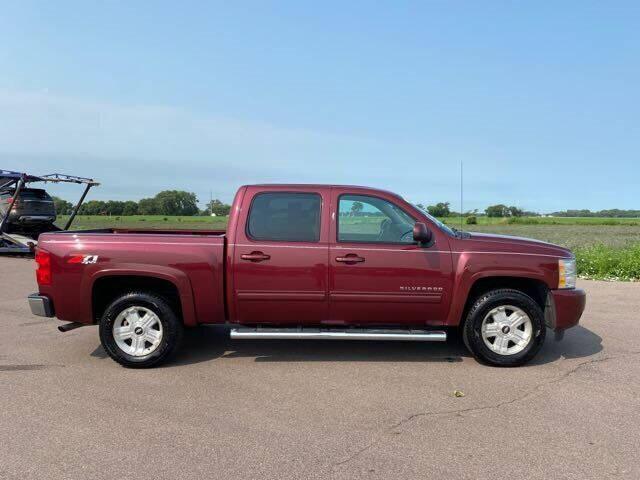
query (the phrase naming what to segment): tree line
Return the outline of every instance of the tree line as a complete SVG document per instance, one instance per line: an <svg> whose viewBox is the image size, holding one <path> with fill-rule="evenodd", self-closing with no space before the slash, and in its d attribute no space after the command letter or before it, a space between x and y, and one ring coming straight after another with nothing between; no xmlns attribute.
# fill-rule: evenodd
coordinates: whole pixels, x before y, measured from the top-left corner
<svg viewBox="0 0 640 480"><path fill-rule="evenodd" d="M418 204L418 207L426 211L433 216L437 217L464 216L475 216L484 215L490 217L510 217L533 216L537 216L541 215L535 212L526 211L514 206L509 206L502 204L491 205L481 212L477 209L465 212L457 212L451 211L449 202L440 202L433 205L424 206L423 204Z"/></svg>
<svg viewBox="0 0 640 480"><path fill-rule="evenodd" d="M640 210L630 210L612 209L596 211L592 211L587 209L580 209L578 210L568 210L550 213L550 215L560 217L595 217L618 218L636 218L640 217Z"/></svg>
<svg viewBox="0 0 640 480"><path fill-rule="evenodd" d="M594 217L617 218L640 218L640 210L632 210L612 209L596 211L592 211L587 209L577 209L553 212L547 215L558 217ZM478 210L469 211L462 213L462 216L474 216L501 217L530 217L541 216L541 213L531 211L527 211L514 206L509 206L502 204L488 206L482 213ZM450 210L450 202L441 202L433 205L425 206L418 204L419 207L426 210L432 215L436 217L440 217L459 216L461 213Z"/></svg>
<svg viewBox="0 0 640 480"><path fill-rule="evenodd" d="M218 199L213 200L207 204L206 208L201 210L198 206L198 200L195 193L177 190L165 190L150 198L144 198L138 201L92 200L86 202L81 206L79 214L84 215L110 215L115 216L150 215L185 216L205 215L228 216L231 206ZM465 216L512 217L533 216L541 216L540 213L524 210L517 207L500 204L488 206L482 213L478 209L460 213L451 210L449 202L439 202L432 205L417 204L419 208L436 217ZM595 211L581 209L554 212L549 215L560 217L598 217L621 218L640 218L640 210L628 210L614 209ZM57 213L61 215L67 215L71 213L74 205L70 202L57 197L53 197ZM353 206L355 210L351 213L356 215L362 207L355 202Z"/></svg>
<svg viewBox="0 0 640 480"><path fill-rule="evenodd" d="M231 206L217 199L210 202L204 210L198 209L198 200L195 193L176 190L166 190L150 198L144 198L138 201L92 200L85 202L80 208L79 215L105 215L109 216L152 215L183 216L208 215L213 214L219 216L228 215ZM71 202L57 197L53 197L57 213L61 215L71 214L74 206Z"/></svg>

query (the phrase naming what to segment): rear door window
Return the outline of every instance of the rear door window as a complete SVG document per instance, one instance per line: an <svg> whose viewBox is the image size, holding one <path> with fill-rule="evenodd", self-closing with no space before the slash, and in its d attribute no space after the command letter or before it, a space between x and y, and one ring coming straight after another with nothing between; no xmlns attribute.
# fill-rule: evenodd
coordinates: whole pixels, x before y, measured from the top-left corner
<svg viewBox="0 0 640 480"><path fill-rule="evenodd" d="M24 199L35 200L50 200L49 195L43 190L22 190L20 193L20 198Z"/></svg>
<svg viewBox="0 0 640 480"><path fill-rule="evenodd" d="M313 193L279 192L266 192L257 194L252 200L247 225L247 237L256 240L305 242L318 242L320 238L321 195Z"/></svg>

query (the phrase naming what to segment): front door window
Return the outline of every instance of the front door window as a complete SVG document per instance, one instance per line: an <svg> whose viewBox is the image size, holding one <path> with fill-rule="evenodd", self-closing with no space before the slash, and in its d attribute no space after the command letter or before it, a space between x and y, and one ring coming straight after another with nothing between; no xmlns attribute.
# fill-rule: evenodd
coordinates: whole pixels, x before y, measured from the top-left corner
<svg viewBox="0 0 640 480"><path fill-rule="evenodd" d="M372 243L413 244L413 228L415 220L397 206L383 199L371 196L357 195L348 195L340 195L338 210L338 242L359 243L357 242Z"/></svg>

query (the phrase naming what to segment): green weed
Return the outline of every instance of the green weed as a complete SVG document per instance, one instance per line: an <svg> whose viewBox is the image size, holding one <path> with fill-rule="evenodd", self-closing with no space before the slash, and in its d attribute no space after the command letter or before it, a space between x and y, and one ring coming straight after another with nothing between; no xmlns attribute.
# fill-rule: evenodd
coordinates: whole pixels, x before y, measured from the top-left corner
<svg viewBox="0 0 640 480"><path fill-rule="evenodd" d="M577 261L578 273L581 277L587 278L609 280L640 280L640 243L629 246L620 248L615 248L602 244L598 244L590 246L578 248L575 251Z"/></svg>

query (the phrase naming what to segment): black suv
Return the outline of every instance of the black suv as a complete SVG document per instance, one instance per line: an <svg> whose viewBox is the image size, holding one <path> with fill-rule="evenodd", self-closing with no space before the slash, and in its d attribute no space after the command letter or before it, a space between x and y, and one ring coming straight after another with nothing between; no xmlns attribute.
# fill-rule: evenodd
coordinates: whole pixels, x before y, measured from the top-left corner
<svg viewBox="0 0 640 480"><path fill-rule="evenodd" d="M20 192L9 215L8 221L9 225L23 229L31 229L40 230L43 226L53 224L56 219L56 214L54 202L47 192L41 189L23 188ZM15 193L15 189L0 191L0 218L4 218L7 214Z"/></svg>

